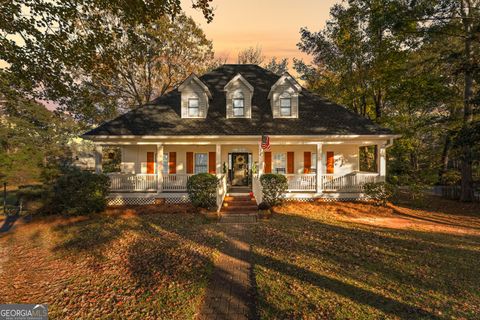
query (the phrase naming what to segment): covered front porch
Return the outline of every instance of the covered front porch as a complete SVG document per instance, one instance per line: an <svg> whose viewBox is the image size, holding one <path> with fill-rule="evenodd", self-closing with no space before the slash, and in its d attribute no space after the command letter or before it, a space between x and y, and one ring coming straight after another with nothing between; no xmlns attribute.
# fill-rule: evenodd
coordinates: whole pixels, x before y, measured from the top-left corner
<svg viewBox="0 0 480 320"><path fill-rule="evenodd" d="M309 197L318 197L336 193L361 193L364 183L383 181L385 177L385 150L389 143L388 139L383 141L356 138L327 141L308 141L308 139L281 139L272 138L269 151L259 148L259 137L243 141L167 141L147 144L143 141L134 143L96 143L96 172L102 172L102 146L120 146L121 157L119 172L107 173L111 180L111 193L154 193L161 197L166 194L185 193L187 189L187 181L194 174L204 172L215 174L225 180L227 187L254 192L256 197L262 191L258 180L263 173L277 173L285 175L288 181L288 197L303 195ZM374 170L365 171L361 164L362 147L374 147Z"/></svg>

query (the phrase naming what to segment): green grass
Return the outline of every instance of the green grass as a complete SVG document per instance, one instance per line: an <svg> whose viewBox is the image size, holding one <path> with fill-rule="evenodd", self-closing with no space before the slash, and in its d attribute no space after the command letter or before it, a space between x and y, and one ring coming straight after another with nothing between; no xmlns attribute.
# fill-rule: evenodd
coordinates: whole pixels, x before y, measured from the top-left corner
<svg viewBox="0 0 480 320"><path fill-rule="evenodd" d="M216 225L209 223L199 215L187 214L169 214L153 213L141 215L127 213L123 216L96 215L91 217L62 218L58 217L38 219L30 224L18 226L16 231L0 238L0 247L11 253L7 261L0 260L0 270L4 271L2 277L5 281L15 279L16 288L0 281L0 303L43 302L49 304L49 316L53 319L77 318L116 319L130 318L135 319L192 319L200 304L212 270L216 248L223 235L215 230Z"/></svg>
<svg viewBox="0 0 480 320"><path fill-rule="evenodd" d="M466 234L421 228L422 218L432 219L428 212L419 214L418 218L411 218L409 228L394 228L360 222L352 217L358 218L368 214L384 218L401 216L384 209L366 205L345 207L341 204L330 205L320 204L296 204L280 209L283 213L275 215L271 220L257 225L254 231L253 242L258 305L258 313L262 319L475 319L480 313L479 261L480 257L480 214L469 218L477 223L471 226L472 234ZM463 220L463 216L442 215L438 220L441 229L446 223L454 227Z"/></svg>

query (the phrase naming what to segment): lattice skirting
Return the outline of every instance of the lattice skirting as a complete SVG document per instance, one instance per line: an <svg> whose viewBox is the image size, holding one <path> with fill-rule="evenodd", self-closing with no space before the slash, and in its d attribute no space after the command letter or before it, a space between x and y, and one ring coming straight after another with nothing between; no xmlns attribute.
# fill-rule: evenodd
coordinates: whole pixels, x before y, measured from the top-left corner
<svg viewBox="0 0 480 320"><path fill-rule="evenodd" d="M182 204L191 202L188 197L179 196L181 197L154 198L136 197L114 197L107 199L107 206L113 206L134 205L150 205L158 203L175 204Z"/></svg>

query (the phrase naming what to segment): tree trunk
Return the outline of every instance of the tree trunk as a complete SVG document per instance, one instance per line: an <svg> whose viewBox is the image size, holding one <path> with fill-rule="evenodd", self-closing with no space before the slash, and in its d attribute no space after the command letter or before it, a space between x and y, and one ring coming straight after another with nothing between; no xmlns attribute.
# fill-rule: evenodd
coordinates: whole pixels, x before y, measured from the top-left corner
<svg viewBox="0 0 480 320"><path fill-rule="evenodd" d="M451 146L452 139L451 135L451 131L447 132L441 158L441 167L439 171L439 180L442 184L443 182L443 176L448 169L449 153Z"/></svg>
<svg viewBox="0 0 480 320"><path fill-rule="evenodd" d="M473 90L473 72L472 49L472 38L473 36L471 28L472 24L472 10L470 1L466 0L467 1L461 0L462 19L465 35L464 50L464 117L463 126L468 127L473 120L473 108L472 104ZM473 180L472 175L472 155L470 146L465 144L462 148L462 161L461 172L462 176L460 201L469 202L473 200L473 191L472 184Z"/></svg>

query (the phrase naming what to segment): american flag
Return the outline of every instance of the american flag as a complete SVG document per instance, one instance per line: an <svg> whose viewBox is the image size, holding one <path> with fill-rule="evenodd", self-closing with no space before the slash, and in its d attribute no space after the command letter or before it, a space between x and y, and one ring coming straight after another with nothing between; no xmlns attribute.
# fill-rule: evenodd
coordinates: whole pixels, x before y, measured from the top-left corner
<svg viewBox="0 0 480 320"><path fill-rule="evenodd" d="M270 139L268 135L262 135L261 146L261 148L264 150L268 150L266 151L270 150Z"/></svg>

